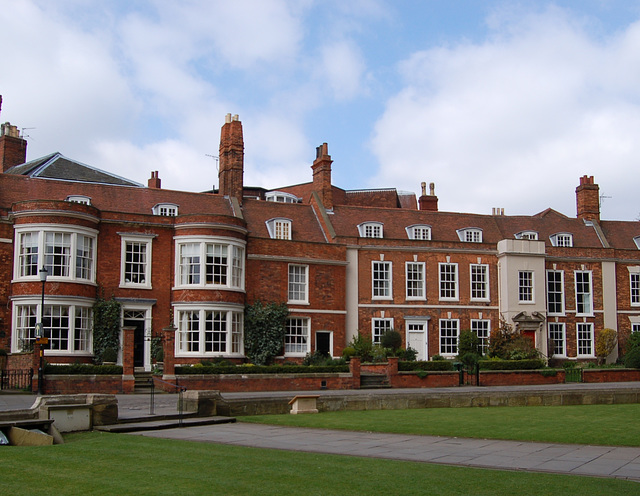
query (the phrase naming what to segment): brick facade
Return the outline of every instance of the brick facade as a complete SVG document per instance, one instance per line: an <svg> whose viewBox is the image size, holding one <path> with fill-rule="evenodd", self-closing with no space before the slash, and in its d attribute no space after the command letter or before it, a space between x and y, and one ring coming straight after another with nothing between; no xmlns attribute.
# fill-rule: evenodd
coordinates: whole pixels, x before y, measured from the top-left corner
<svg viewBox="0 0 640 496"><path fill-rule="evenodd" d="M288 194L286 202L264 200L266 190L243 188L243 127L237 116L228 118L221 130L219 191L200 193L163 190L158 172L153 170L147 186L30 176L29 163L13 168L11 159L1 157L4 173L0 174L0 259L3 272L0 284L0 346L20 357L19 336L30 336L40 313L42 285L37 274L44 262L51 272L45 284L45 318L55 345L44 354L52 364L92 360L90 328L86 328L90 309L97 297L116 298L123 305L123 325L133 327L118 360L133 361L133 371L152 368L151 340L164 339L165 367L220 358L243 362L241 317L245 305L260 302L286 302L298 327L281 359L296 361L319 347L338 357L358 331L374 339L374 327L383 321L402 335L404 346L418 346L421 358L456 354L458 333L483 321L491 332L506 318L511 326L530 332L539 351L550 356L549 325L563 326L563 359L595 360L595 342L601 329L612 326L619 334L620 353L635 323L640 325L640 303L630 287L630 274L640 270L639 223L599 221L598 188L592 177L583 176L576 191L577 216L573 219L549 209L532 216L479 215L438 211L433 186L418 199L392 189L345 191L331 184L331 160L326 143L318 148L309 183L277 189ZM562 311L547 312L547 271L562 273ZM519 301L518 272L530 272L535 300ZM39 165L60 159L71 172L83 165L54 156L33 161ZM504 240L524 240L516 249L500 250ZM87 198L90 205L68 201L71 195ZM442 269L452 270L447 294ZM375 286L388 288L377 295Z"/></svg>

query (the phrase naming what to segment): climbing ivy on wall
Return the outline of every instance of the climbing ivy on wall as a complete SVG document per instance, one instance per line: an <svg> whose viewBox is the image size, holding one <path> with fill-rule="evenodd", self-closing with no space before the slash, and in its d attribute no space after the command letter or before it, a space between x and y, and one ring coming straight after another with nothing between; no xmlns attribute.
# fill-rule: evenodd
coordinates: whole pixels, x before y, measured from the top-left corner
<svg viewBox="0 0 640 496"><path fill-rule="evenodd" d="M281 354L283 349L287 318L290 313L285 303L272 303L264 304L258 301L251 305L247 305L245 310L244 337L245 353L250 360L257 365L266 365L272 362L273 358Z"/></svg>
<svg viewBox="0 0 640 496"><path fill-rule="evenodd" d="M115 350L116 353L119 347L119 340L121 317L121 304L112 298L108 300L99 298L93 307L93 339L94 359L96 363L102 363L105 358L105 352L109 359Z"/></svg>

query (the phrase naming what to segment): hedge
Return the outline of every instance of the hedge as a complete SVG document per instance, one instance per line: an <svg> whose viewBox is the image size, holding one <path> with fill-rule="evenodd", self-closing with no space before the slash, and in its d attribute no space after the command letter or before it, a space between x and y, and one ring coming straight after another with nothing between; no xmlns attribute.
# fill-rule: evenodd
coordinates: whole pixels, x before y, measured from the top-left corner
<svg viewBox="0 0 640 496"><path fill-rule="evenodd" d="M81 364L58 365L46 364L44 368L44 373L47 374L74 375L123 375L123 367L115 365L103 365Z"/></svg>
<svg viewBox="0 0 640 496"><path fill-rule="evenodd" d="M398 371L453 371L453 362L448 360L440 360L438 361L400 361L398 364Z"/></svg>
<svg viewBox="0 0 640 496"><path fill-rule="evenodd" d="M326 366L282 365L259 366L255 365L225 366L205 366L197 365L195 366L175 366L175 373L185 375L202 375L233 374L293 374L316 373L342 373L349 372L349 365Z"/></svg>
<svg viewBox="0 0 640 496"><path fill-rule="evenodd" d="M545 368L545 362L540 359L525 359L521 360L480 360L479 365L481 370L536 370Z"/></svg>

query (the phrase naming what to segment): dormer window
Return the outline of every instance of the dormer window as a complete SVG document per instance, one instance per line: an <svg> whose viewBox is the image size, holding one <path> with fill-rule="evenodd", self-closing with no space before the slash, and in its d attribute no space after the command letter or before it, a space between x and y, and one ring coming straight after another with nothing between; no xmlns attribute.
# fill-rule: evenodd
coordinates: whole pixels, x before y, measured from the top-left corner
<svg viewBox="0 0 640 496"><path fill-rule="evenodd" d="M538 240L538 233L534 231L522 231L514 235L516 239L529 240Z"/></svg>
<svg viewBox="0 0 640 496"><path fill-rule="evenodd" d="M359 225L358 228L360 237L369 238L383 238L383 224L379 222L366 222Z"/></svg>
<svg viewBox="0 0 640 496"><path fill-rule="evenodd" d="M563 247L573 247L573 239L572 234L568 233L557 233L550 236L550 241L552 246Z"/></svg>
<svg viewBox="0 0 640 496"><path fill-rule="evenodd" d="M640 236L636 236L635 238L634 236L634 241L638 249L640 249Z"/></svg>
<svg viewBox="0 0 640 496"><path fill-rule="evenodd" d="M420 240L431 240L431 226L427 225L413 225L406 228L406 231L409 239Z"/></svg>
<svg viewBox="0 0 640 496"><path fill-rule="evenodd" d="M292 223L290 219L280 218L275 218L267 221L266 223L269 234L272 239L291 240L291 225Z"/></svg>
<svg viewBox="0 0 640 496"><path fill-rule="evenodd" d="M456 230L459 237L460 241L464 242L481 243L482 241L482 230L478 228L467 228L463 229Z"/></svg>
<svg viewBox="0 0 640 496"><path fill-rule="evenodd" d="M66 199L66 201L71 202L84 204L89 205L91 205L91 200L89 197L81 195L69 195Z"/></svg>
<svg viewBox="0 0 640 496"><path fill-rule="evenodd" d="M178 205L169 203L160 203L153 207L153 214L161 216L172 216L174 217L178 215Z"/></svg>
<svg viewBox="0 0 640 496"><path fill-rule="evenodd" d="M266 192L265 197L266 201L276 202L283 203L299 203L300 199L296 196L290 193L283 192L277 191Z"/></svg>

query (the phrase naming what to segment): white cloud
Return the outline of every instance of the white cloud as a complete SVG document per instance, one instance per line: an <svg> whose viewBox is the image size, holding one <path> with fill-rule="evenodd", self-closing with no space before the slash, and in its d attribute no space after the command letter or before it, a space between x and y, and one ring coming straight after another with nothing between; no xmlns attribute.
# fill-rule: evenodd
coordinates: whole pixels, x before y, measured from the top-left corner
<svg viewBox="0 0 640 496"><path fill-rule="evenodd" d="M550 206L568 215L575 215L574 189L583 174L594 175L604 194L615 198L606 202L603 217L633 219L638 208L624 186L636 173L640 150L640 104L639 24L633 24L619 36L605 41L590 37L586 28L562 11L552 9L542 14L504 19L494 23L498 30L490 41L477 45L467 43L415 53L399 67L405 80L405 88L388 101L384 114L376 124L373 145L382 167L373 184L389 184L416 191L421 181L436 181L441 209L489 213L493 206L506 207L507 214L534 213Z"/></svg>
<svg viewBox="0 0 640 496"><path fill-rule="evenodd" d="M347 41L330 43L322 47L321 62L317 73L317 77L328 85L333 95L336 100L347 100L355 97L364 91L362 79L365 67L361 54L355 45Z"/></svg>

